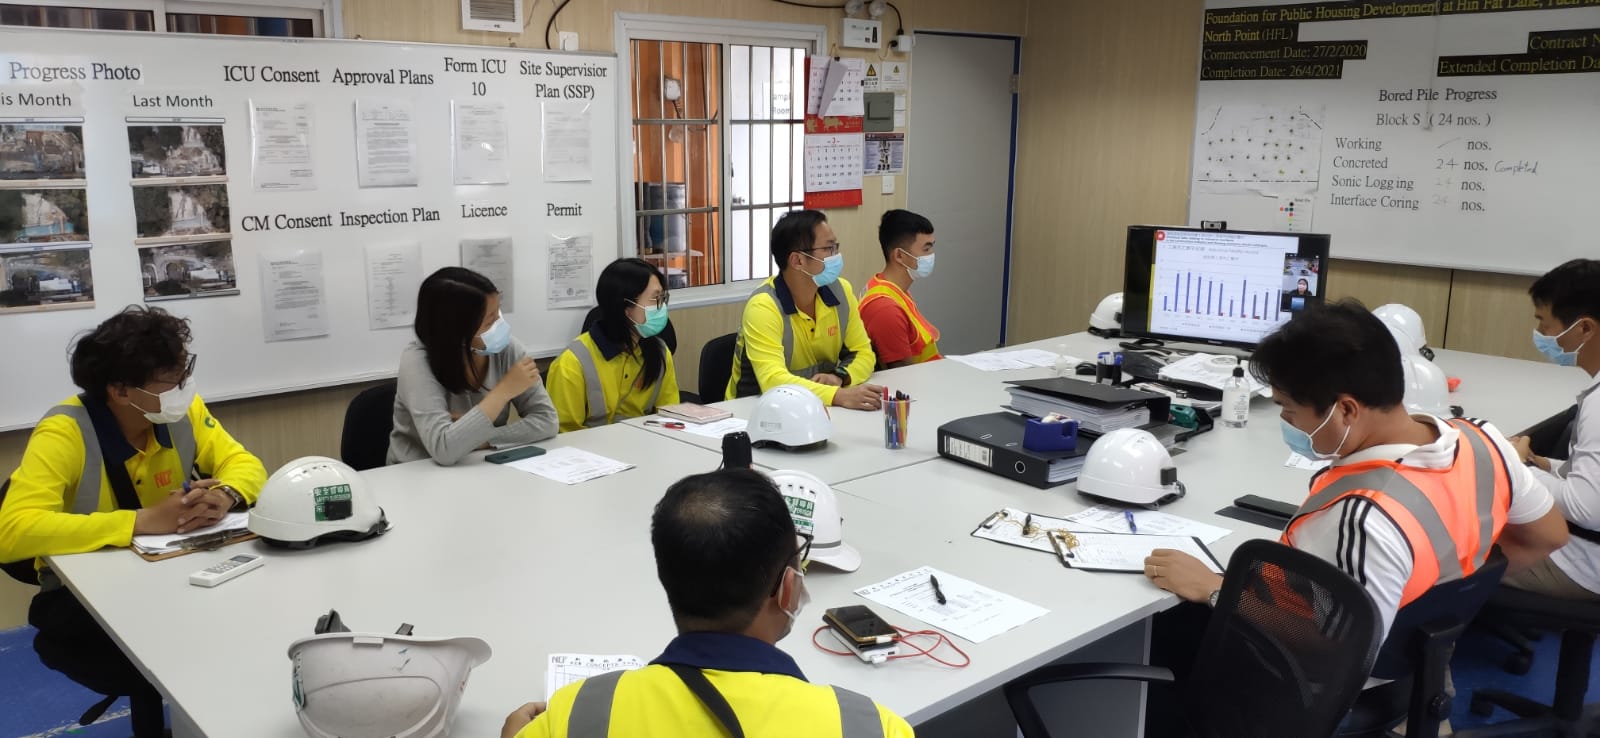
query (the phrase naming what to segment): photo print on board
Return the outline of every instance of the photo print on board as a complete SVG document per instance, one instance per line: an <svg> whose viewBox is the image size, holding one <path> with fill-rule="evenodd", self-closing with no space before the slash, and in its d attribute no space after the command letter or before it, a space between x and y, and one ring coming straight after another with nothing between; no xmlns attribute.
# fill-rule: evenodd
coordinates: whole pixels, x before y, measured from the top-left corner
<svg viewBox="0 0 1600 738"><path fill-rule="evenodd" d="M90 256L91 250L88 244L73 244L62 246L0 249L0 314L83 308L92 308L94 304L94 288Z"/></svg>
<svg viewBox="0 0 1600 738"><path fill-rule="evenodd" d="M139 258L144 300L148 302L239 294L231 241L226 239L206 241L192 241L139 247Z"/></svg>

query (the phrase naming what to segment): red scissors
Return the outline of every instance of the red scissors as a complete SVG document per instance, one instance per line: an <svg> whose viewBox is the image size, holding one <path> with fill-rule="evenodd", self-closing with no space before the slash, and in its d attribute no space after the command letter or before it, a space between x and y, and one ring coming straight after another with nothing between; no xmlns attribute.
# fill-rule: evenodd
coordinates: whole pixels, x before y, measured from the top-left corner
<svg viewBox="0 0 1600 738"><path fill-rule="evenodd" d="M685 424L681 422L671 421L647 420L643 425L652 426L657 426L668 429L681 430L685 428Z"/></svg>

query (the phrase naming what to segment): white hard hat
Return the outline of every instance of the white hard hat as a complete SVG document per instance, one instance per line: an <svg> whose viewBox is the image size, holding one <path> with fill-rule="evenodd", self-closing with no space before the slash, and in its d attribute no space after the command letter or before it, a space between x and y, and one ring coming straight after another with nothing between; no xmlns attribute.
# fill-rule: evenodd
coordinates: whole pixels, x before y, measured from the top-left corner
<svg viewBox="0 0 1600 738"><path fill-rule="evenodd" d="M1426 345L1425 328L1419 314L1407 305L1391 303L1380 306L1373 310L1373 314L1390 327L1395 334L1403 353L1419 351ZM1403 335L1406 340L1400 340Z"/></svg>
<svg viewBox="0 0 1600 738"><path fill-rule="evenodd" d="M262 489L256 504L249 513L248 529L269 543L294 548L307 548L326 541L361 540L382 534L389 528L383 511L374 500L366 479L349 466L338 460L319 456L307 456L289 462L272 474Z"/></svg>
<svg viewBox="0 0 1600 738"><path fill-rule="evenodd" d="M1124 301L1123 292L1117 292L1107 296L1100 301L1090 317L1090 331L1099 335L1111 334L1116 336L1120 331Z"/></svg>
<svg viewBox="0 0 1600 738"><path fill-rule="evenodd" d="M848 572L855 572L862 562L859 552L842 541L842 517L836 496L831 487L812 474L796 470L779 470L768 473L787 503L797 531L813 535L809 559Z"/></svg>
<svg viewBox="0 0 1600 738"><path fill-rule="evenodd" d="M1185 495L1184 487L1177 479L1177 471L1166 448L1150 433L1142 429L1125 428L1109 432L1094 441L1088 452L1084 466L1077 482L1077 489L1081 493L1121 503L1137 505L1155 505Z"/></svg>
<svg viewBox="0 0 1600 738"><path fill-rule="evenodd" d="M318 620L317 635L296 640L287 651L293 665L293 699L301 726L311 738L429 738L448 735L471 670L489 659L493 651L484 640L472 637L414 637L408 624L395 634L352 633L340 623L334 611Z"/></svg>
<svg viewBox="0 0 1600 738"><path fill-rule="evenodd" d="M831 421L820 399L804 386L791 384L774 387L762 394L747 424L747 432L753 445L773 444L788 448L796 448L826 442L831 434Z"/></svg>
<svg viewBox="0 0 1600 738"><path fill-rule="evenodd" d="M1405 378L1404 404L1409 412L1430 414L1448 418L1452 416L1449 400L1448 381L1444 371L1415 352L1402 355L1402 366Z"/></svg>

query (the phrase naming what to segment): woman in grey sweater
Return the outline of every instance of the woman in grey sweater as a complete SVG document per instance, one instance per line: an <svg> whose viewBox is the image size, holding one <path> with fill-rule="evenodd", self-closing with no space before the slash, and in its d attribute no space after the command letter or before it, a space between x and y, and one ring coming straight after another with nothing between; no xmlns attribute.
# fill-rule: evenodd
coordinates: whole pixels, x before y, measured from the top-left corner
<svg viewBox="0 0 1600 738"><path fill-rule="evenodd" d="M557 414L534 362L515 338L500 311L500 294L491 281L474 271L448 266L430 275L420 286L414 328L418 337L402 352L387 463L394 464L429 458L439 465L453 465L472 452L492 445L503 446L527 444L555 436L558 430ZM511 407L516 409L519 419L508 424Z"/></svg>

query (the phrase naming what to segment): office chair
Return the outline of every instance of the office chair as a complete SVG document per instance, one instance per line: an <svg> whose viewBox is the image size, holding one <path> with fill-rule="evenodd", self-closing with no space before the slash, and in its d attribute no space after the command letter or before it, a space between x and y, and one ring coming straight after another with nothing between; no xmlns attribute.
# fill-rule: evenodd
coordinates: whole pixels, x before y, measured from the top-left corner
<svg viewBox="0 0 1600 738"><path fill-rule="evenodd" d="M1320 557L1271 541L1257 540L1241 544L1230 560L1216 607L1210 618L1189 678L1178 686L1191 732L1205 738L1266 738L1330 736L1360 694L1378 651L1380 621L1376 607L1361 585ZM1084 663L1053 665L1035 671L1004 686L1004 693L1024 738L1047 738L1051 735L1029 693L1036 687L1068 681L1114 679L1173 685L1173 673L1167 668L1128 664Z"/></svg>
<svg viewBox="0 0 1600 738"><path fill-rule="evenodd" d="M705 345L699 359L698 386L701 402L710 403L728 399L725 392L732 373L732 366L738 333L731 333L711 339Z"/></svg>
<svg viewBox="0 0 1600 738"><path fill-rule="evenodd" d="M676 353L678 344L675 329L669 316L666 326L658 336L664 342L671 353ZM599 319L599 307L597 306L589 310L583 322L583 331L587 331L589 326Z"/></svg>
<svg viewBox="0 0 1600 738"><path fill-rule="evenodd" d="M1455 732L1461 738L1498 738L1508 736L1583 736L1592 734L1600 724L1600 704L1585 706L1584 699L1588 688L1593 652L1600 629L1600 603L1563 599L1502 586L1485 606L1482 616L1484 620L1562 634L1554 693L1551 704L1545 704L1500 690L1474 690L1469 705L1474 715L1489 716L1497 705L1514 713L1520 718L1507 722Z"/></svg>
<svg viewBox="0 0 1600 738"><path fill-rule="evenodd" d="M1574 431L1578 407L1576 404L1516 434L1529 437L1531 450L1539 456L1565 458L1570 451L1572 435ZM1521 629L1506 623L1481 620L1476 624L1511 647L1512 651L1502 663L1502 670L1515 675L1525 675L1530 671L1534 656L1533 643L1541 639L1539 632Z"/></svg>
<svg viewBox="0 0 1600 738"><path fill-rule="evenodd" d="M1449 717L1453 700L1445 691L1446 676L1457 639L1498 588L1507 563L1496 549L1485 564L1469 577L1435 586L1398 612L1370 675L1392 682L1364 690L1335 735L1344 738L1390 738L1392 729L1405 722L1407 738L1438 738L1442 722Z"/></svg>
<svg viewBox="0 0 1600 738"><path fill-rule="evenodd" d="M358 471L382 467L386 462L390 433L393 428L393 418L397 384L393 380L363 390L349 403L342 428L340 456L343 461Z"/></svg>

